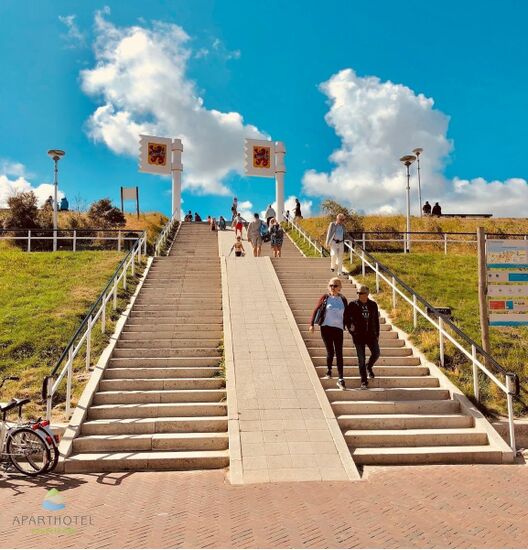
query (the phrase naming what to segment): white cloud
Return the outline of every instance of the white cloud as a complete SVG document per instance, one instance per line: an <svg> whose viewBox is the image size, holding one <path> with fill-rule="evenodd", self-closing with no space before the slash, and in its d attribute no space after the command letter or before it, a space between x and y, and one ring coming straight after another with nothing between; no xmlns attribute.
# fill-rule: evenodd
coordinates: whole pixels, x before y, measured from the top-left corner
<svg viewBox="0 0 528 550"><path fill-rule="evenodd" d="M84 47L86 44L86 38L85 33L81 32L76 22L76 15L68 15L64 16L58 16L60 22L66 26L67 30L66 34L62 34L61 36L65 41L67 49L68 48Z"/></svg>
<svg viewBox="0 0 528 550"><path fill-rule="evenodd" d="M239 201L238 204L238 212L245 220L250 221L253 219L254 212L253 208L253 204L251 201L247 200L245 201Z"/></svg>
<svg viewBox="0 0 528 550"><path fill-rule="evenodd" d="M405 206L405 188L404 171L399 158L416 147L425 148L421 158L422 200L440 201L444 212L491 213L504 216L520 215L519 205L528 203L528 182L521 178L490 182L478 177L469 181L456 179L449 180L442 174L453 144L447 137L449 117L434 108L434 101L403 85L381 80L376 77L360 77L351 69L346 69L334 75L319 87L329 99L330 109L325 119L341 139L341 147L329 156L335 166L330 173L308 170L303 176L303 190L310 195L334 198L359 211L386 213L404 212ZM418 214L417 182L414 165L412 171L412 212Z"/></svg>
<svg viewBox="0 0 528 550"><path fill-rule="evenodd" d="M231 172L243 173L243 143L245 137L256 138L267 137L254 126L246 124L238 112L223 112L205 107L203 98L199 96L195 83L187 76L187 64L193 53L190 48L188 35L178 25L156 22L149 28L139 26L117 27L106 20L100 11L95 18L96 41L95 46L96 67L81 72L81 81L84 92L100 100L100 105L88 120L88 132L93 139L104 143L116 153L138 156L138 134L143 133L181 138L183 142L184 187L196 192L226 195L231 193L221 181Z"/></svg>
<svg viewBox="0 0 528 550"><path fill-rule="evenodd" d="M34 186L27 180L21 176L11 180L7 174L0 174L0 208L7 208L8 204L7 202L9 198L23 192L33 191L37 197L39 206L41 206L51 194L52 197L54 188L53 184L44 183ZM58 198L59 200L65 195L59 188L58 193Z"/></svg>

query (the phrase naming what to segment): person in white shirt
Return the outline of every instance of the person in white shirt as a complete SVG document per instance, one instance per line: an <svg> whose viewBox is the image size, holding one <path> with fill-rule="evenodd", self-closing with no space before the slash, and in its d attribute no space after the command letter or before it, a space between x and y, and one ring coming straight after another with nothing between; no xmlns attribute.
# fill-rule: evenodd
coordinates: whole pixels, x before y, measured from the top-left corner
<svg viewBox="0 0 528 550"><path fill-rule="evenodd" d="M272 219L276 217L276 213L271 204L270 204L267 209L265 213L266 223L269 229L270 225L270 222Z"/></svg>
<svg viewBox="0 0 528 550"><path fill-rule="evenodd" d="M259 214L255 212L254 216L254 220L248 225L247 232L247 239L251 244L253 248L254 257L259 257L261 253L262 241L262 226L266 227L263 221L259 219Z"/></svg>
<svg viewBox="0 0 528 550"><path fill-rule="evenodd" d="M330 248L331 260L331 271L334 272L337 268L337 274L342 276L344 248L344 244L346 229L343 222L345 218L343 214L338 214L335 222L331 222L328 228L326 240L326 247Z"/></svg>

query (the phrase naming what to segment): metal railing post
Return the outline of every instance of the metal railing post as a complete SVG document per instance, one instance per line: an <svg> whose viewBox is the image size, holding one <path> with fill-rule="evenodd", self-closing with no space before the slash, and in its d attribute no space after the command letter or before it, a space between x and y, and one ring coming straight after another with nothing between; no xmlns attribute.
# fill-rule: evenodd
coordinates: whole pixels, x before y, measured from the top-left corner
<svg viewBox="0 0 528 550"><path fill-rule="evenodd" d="M476 347L473 343L471 347L472 349L472 361L473 383L474 397L477 402L480 402L480 393L478 375L478 367L476 363L477 353Z"/></svg>
<svg viewBox="0 0 528 550"><path fill-rule="evenodd" d="M147 254L147 238L145 233L143 239L143 245L144 255L146 258Z"/></svg>
<svg viewBox="0 0 528 550"><path fill-rule="evenodd" d="M47 378L46 391L46 419L51 422L52 402L52 395L53 379L51 376Z"/></svg>
<svg viewBox="0 0 528 550"><path fill-rule="evenodd" d="M441 316L440 315L438 319L439 321L439 343L440 359L440 363L443 368L445 365L444 335L443 332L443 320Z"/></svg>
<svg viewBox="0 0 528 550"><path fill-rule="evenodd" d="M380 291L380 284L379 265L377 261L375 264L376 288L376 293L379 293Z"/></svg>
<svg viewBox="0 0 528 550"><path fill-rule="evenodd" d="M126 290L127 288L127 268L126 263L123 267L123 289Z"/></svg>
<svg viewBox="0 0 528 550"><path fill-rule="evenodd" d="M117 278L113 288L113 309L116 310L117 308L117 286L118 280Z"/></svg>
<svg viewBox="0 0 528 550"><path fill-rule="evenodd" d="M363 248L362 253L362 276L365 277L366 271L365 256L365 252Z"/></svg>
<svg viewBox="0 0 528 550"><path fill-rule="evenodd" d="M417 301L416 296L417 295L413 294L413 325L415 329L417 328L417 324L418 320L417 315Z"/></svg>
<svg viewBox="0 0 528 550"><path fill-rule="evenodd" d="M27 252L31 252L31 230L28 230L28 236L27 241L28 239L27 246Z"/></svg>
<svg viewBox="0 0 528 550"><path fill-rule="evenodd" d="M131 272L133 278L135 275L135 266L136 252L137 251L133 250L131 260Z"/></svg>
<svg viewBox="0 0 528 550"><path fill-rule="evenodd" d="M118 237L117 239L118 243L118 247L117 249L119 253L121 250L121 231L118 231Z"/></svg>
<svg viewBox="0 0 528 550"><path fill-rule="evenodd" d="M77 233L75 229L73 232L73 252L76 252L77 240Z"/></svg>
<svg viewBox="0 0 528 550"><path fill-rule="evenodd" d="M510 436L510 446L515 454L517 450L516 448L515 429L514 421L513 398L513 394L515 391L515 383L512 376L508 375L506 377L506 383L508 391L507 397L508 411L509 434Z"/></svg>
<svg viewBox="0 0 528 550"><path fill-rule="evenodd" d="M364 231L362 234L362 246L363 250L366 250L366 236Z"/></svg>
<svg viewBox="0 0 528 550"><path fill-rule="evenodd" d="M392 278L392 300L393 310L394 308L395 310L397 301L396 300L396 283L394 275Z"/></svg>
<svg viewBox="0 0 528 550"><path fill-rule="evenodd" d="M448 253L448 239L447 234L444 233L444 254L447 255Z"/></svg>
<svg viewBox="0 0 528 550"><path fill-rule="evenodd" d="M91 343L92 321L92 316L89 317L88 323L86 341L86 369L90 371L91 365Z"/></svg>
<svg viewBox="0 0 528 550"><path fill-rule="evenodd" d="M71 395L72 387L73 365L73 349L71 346L68 353L67 377L66 398L66 402L65 413L68 418L71 412Z"/></svg>
<svg viewBox="0 0 528 550"><path fill-rule="evenodd" d="M101 317L101 332L104 334L106 331L106 309L107 303L106 296L103 296L102 304Z"/></svg>

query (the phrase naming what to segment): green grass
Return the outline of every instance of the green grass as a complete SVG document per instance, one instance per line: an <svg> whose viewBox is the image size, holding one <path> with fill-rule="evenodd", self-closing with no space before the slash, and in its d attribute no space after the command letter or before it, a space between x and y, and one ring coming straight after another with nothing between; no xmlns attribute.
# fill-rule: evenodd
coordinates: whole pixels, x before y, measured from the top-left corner
<svg viewBox="0 0 528 550"><path fill-rule="evenodd" d="M375 257L435 307L451 307L455 324L462 329L474 340L480 344L480 329L477 282L477 260L475 254L463 254L413 253L408 255L388 253L376 253ZM383 282L380 294L376 295L376 299L384 309L388 311L396 324L411 335L411 339L426 355L429 359L439 364L439 348L437 331L425 320L419 320L417 329L413 328L412 309L399 296L396 309L392 309L392 290ZM528 365L526 364L528 343L528 328L506 328L504 329L490 329L491 352L495 359L507 369L516 372L524 386L528 386ZM473 392L471 366L464 356L449 343L445 349L445 372L467 395L472 396ZM481 401L488 412L505 413L505 404L502 392L492 383L488 383L485 375L481 375ZM375 275L369 272L365 278L361 277L360 264L356 263L351 269L357 278L375 291Z"/></svg>
<svg viewBox="0 0 528 550"><path fill-rule="evenodd" d="M292 239L305 256L310 257L320 257L320 253L307 241L305 239L301 233L295 229L291 227L287 227L287 224L283 223L283 228L285 231Z"/></svg>
<svg viewBox="0 0 528 550"><path fill-rule="evenodd" d="M3 247L0 251L0 376L15 375L22 377L20 382L6 384L0 395L0 401L7 401L11 396L28 397L35 401L28 406L27 413L41 414L44 410L40 401L40 394L43 377L48 374L59 358L64 348L97 297L103 289L123 257L121 252L99 251L44 253L28 253ZM96 363L98 356L107 344L118 316L111 308L110 302L107 312L107 335L102 334L99 323L94 328L92 342L92 364ZM74 402L79 397L88 376L84 368L84 347L74 367L76 373L73 390ZM129 285L126 293L120 288L118 295L118 311L125 306L138 278L136 269L136 277L129 277ZM64 392L62 388L57 400L60 403ZM60 416L63 404L54 412Z"/></svg>

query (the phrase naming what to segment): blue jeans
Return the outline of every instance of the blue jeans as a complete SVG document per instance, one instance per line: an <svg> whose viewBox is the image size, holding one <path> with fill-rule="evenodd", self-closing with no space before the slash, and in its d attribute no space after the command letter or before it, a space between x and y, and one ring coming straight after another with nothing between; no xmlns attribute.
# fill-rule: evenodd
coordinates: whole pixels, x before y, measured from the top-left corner
<svg viewBox="0 0 528 550"><path fill-rule="evenodd" d="M360 374L362 383L368 383L367 374L367 369L371 370L380 356L380 349L378 339L374 336L369 336L366 340L359 342L353 341L357 352ZM368 346L370 353L370 357L367 366L366 363L366 346Z"/></svg>

